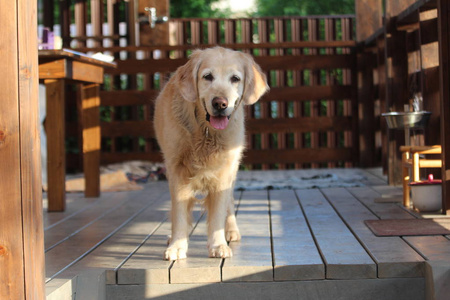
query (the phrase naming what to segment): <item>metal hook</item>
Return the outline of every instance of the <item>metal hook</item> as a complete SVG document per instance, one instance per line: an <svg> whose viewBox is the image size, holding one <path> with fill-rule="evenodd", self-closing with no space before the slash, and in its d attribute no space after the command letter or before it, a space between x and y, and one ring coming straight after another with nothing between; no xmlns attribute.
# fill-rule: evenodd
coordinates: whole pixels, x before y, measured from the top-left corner
<svg viewBox="0 0 450 300"><path fill-rule="evenodd" d="M156 12L156 8L154 7L145 7L145 10L148 14L148 20L151 28L155 28L156 24L164 23L167 22L169 18L167 16L157 17Z"/></svg>

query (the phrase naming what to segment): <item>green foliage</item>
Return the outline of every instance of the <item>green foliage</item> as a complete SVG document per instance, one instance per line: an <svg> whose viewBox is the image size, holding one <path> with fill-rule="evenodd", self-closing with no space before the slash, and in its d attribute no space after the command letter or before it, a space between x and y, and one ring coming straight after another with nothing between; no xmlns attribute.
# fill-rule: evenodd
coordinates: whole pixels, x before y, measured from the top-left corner
<svg viewBox="0 0 450 300"><path fill-rule="evenodd" d="M256 16L296 16L319 15L347 14L351 14L355 13L355 0L282 0L256 0L257 10Z"/></svg>
<svg viewBox="0 0 450 300"><path fill-rule="evenodd" d="M182 0L170 0L170 18L205 18L222 17L226 17L227 12L223 12L218 10L212 9L211 6L214 3L219 1L217 0L188 0L190 1Z"/></svg>

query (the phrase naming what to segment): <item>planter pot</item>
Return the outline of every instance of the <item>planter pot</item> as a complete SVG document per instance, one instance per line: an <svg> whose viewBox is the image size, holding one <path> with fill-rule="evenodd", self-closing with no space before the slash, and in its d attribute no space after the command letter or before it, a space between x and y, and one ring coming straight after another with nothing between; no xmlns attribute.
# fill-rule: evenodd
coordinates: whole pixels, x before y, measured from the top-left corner
<svg viewBox="0 0 450 300"><path fill-rule="evenodd" d="M442 180L434 180L432 175L430 173L428 180L424 181L414 182L410 183L411 191L411 199L415 208L422 212L428 212L437 211L442 209L442 190L441 186L442 184Z"/></svg>

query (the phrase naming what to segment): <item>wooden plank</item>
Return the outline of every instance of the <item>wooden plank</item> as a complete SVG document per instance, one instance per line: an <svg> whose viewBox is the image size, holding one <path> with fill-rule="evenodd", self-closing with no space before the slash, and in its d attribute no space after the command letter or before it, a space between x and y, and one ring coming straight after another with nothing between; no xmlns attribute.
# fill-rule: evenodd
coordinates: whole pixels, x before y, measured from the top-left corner
<svg viewBox="0 0 450 300"><path fill-rule="evenodd" d="M142 152L120 153L111 153L103 152L101 155L101 164L109 164L121 162L126 161L136 160L140 160L156 162L163 162L163 158L161 153L159 152L161 151L153 151L155 152L142 153Z"/></svg>
<svg viewBox="0 0 450 300"><path fill-rule="evenodd" d="M381 294L383 300L420 300L425 299L425 280L421 278L409 278L407 279L376 279L354 280L325 280L303 281L272 282L199 284L147 285L113 285L107 286L106 297L109 300L156 299L173 299L177 300L192 299L221 299L225 300L244 299L254 300L259 299L267 300L272 299L317 299L324 300L347 299L380 299Z"/></svg>
<svg viewBox="0 0 450 300"><path fill-rule="evenodd" d="M40 299L44 298L45 262L43 246L44 245L42 195L40 141L40 129L38 91L38 69L37 48L38 44L37 37L37 3L32 1L16 1L17 9L18 62L19 96L20 155L21 189L22 204L23 254L25 282L25 299ZM15 265L13 270L15 276L19 265ZM10 43L6 43L7 49L11 48ZM3 69L8 77L12 75ZM7 9L4 13L11 14ZM11 172L11 169L6 168L7 172ZM5 65L1 61L2 69ZM7 219L9 223L10 215ZM1 25L3 29L7 29Z"/></svg>
<svg viewBox="0 0 450 300"><path fill-rule="evenodd" d="M68 49L48 49L46 50L39 50L39 63L43 64L54 61L59 61L63 58L69 61L75 61L83 63L87 63L90 65L98 66L106 68L112 68L116 67L116 62L106 62L92 57L81 52ZM59 65L65 65L60 62ZM55 68L61 68L56 66L55 66ZM70 75L70 68L69 73ZM70 64L67 65L70 66Z"/></svg>
<svg viewBox="0 0 450 300"><path fill-rule="evenodd" d="M269 192L272 235L273 245L274 277L274 281L302 280L325 279L325 267L322 260L303 214L301 210L294 191L290 190L279 191L273 190Z"/></svg>
<svg viewBox="0 0 450 300"><path fill-rule="evenodd" d="M349 40L343 41L334 41L330 42L324 41L300 41L277 43L276 44L266 41L254 44L250 43L246 44L242 43L220 43L221 48L222 47L233 49L262 49L264 50L274 48L328 48L330 47L347 48L355 47L356 45L355 41ZM188 44L185 40L181 39L182 41L177 45L138 46L140 47L133 46L117 47L93 47L91 48L77 47L77 51L83 52L96 51L106 51L115 53L122 51L132 52L141 51L153 51L157 50L166 51L184 51L188 50L209 48L217 46L219 45L217 43L205 44L200 45L194 44ZM81 38L74 37L73 40L85 40L87 36L81 36ZM177 30L178 33L184 30ZM181 22L177 22L179 26ZM259 20L262 21L269 21L267 20Z"/></svg>
<svg viewBox="0 0 450 300"><path fill-rule="evenodd" d="M46 108L47 112L46 123L46 131L49 138L47 145L47 169L49 186L48 187L48 211L63 211L65 207L65 126L64 118L65 114L65 80L61 79L56 80L50 79L45 80L46 90Z"/></svg>
<svg viewBox="0 0 450 300"><path fill-rule="evenodd" d="M151 204L145 208L142 213L138 215L95 249L85 258L58 275L56 279L61 278L69 278L93 269L102 270L106 270L107 283L110 284L116 283L115 271L121 267L139 248L142 244L157 233L161 226L164 226L167 220L167 213L170 208L169 194L167 184L154 183L145 187L144 193L148 196L147 201ZM162 261L162 251L157 258ZM166 279L168 274L166 269L165 275ZM145 265L149 265L147 260Z"/></svg>
<svg viewBox="0 0 450 300"><path fill-rule="evenodd" d="M129 260L117 270L117 283L125 285L134 284L132 285L149 284L160 284L169 283L169 270L173 262L163 260L163 256L164 252L167 247L167 239L171 232L171 225L169 222L165 222L133 255Z"/></svg>
<svg viewBox="0 0 450 300"><path fill-rule="evenodd" d="M99 66L94 65L77 61L73 61L68 59L61 59L52 61L40 63L39 68L39 79L54 79L61 78L70 79L78 81L82 81L94 83L103 83L103 68Z"/></svg>
<svg viewBox="0 0 450 300"><path fill-rule="evenodd" d="M315 70L324 69L351 68L355 66L354 55L350 54L345 54L341 55L311 55L289 56L277 56L255 57L255 61L260 65L263 70L292 70L311 69ZM141 60L127 59L129 60L119 60L115 69L111 68L105 70L105 73L113 75L126 74L168 72L174 72L178 67L183 65L187 62L187 58L179 58L177 59Z"/></svg>
<svg viewBox="0 0 450 300"><path fill-rule="evenodd" d="M196 283L212 283L221 281L221 271L222 259L213 258L209 258L209 252L207 246L207 224L205 216L204 216L197 225L189 240L189 245L188 258L184 260L178 260L175 262L170 270L170 280L171 284Z"/></svg>
<svg viewBox="0 0 450 300"><path fill-rule="evenodd" d="M64 78L65 76L65 61L64 59L61 59L53 61L50 62L40 63L39 68L39 78L42 79L46 79Z"/></svg>
<svg viewBox="0 0 450 300"><path fill-rule="evenodd" d="M402 238L406 241L415 249L428 260L433 261L449 261L450 255L450 240L443 236L406 236Z"/></svg>
<svg viewBox="0 0 450 300"><path fill-rule="evenodd" d="M331 188L329 189L323 189L324 194L342 218L377 264L378 278L389 278L396 277L400 278L413 277L424 277L424 262L423 258L399 237L376 237L365 224L364 220L377 220L378 218L351 194L346 189L340 188Z"/></svg>
<svg viewBox="0 0 450 300"><path fill-rule="evenodd" d="M264 132L303 132L336 131L351 130L351 117L305 117L303 118L283 118L271 119L269 124L266 119L251 119L247 120L246 125L247 133L254 134ZM155 137L153 126L153 121L149 120L144 120L140 121L122 121L102 122L101 125L102 137L108 137L130 136L151 137Z"/></svg>
<svg viewBox="0 0 450 300"><path fill-rule="evenodd" d="M104 71L103 67L101 67L90 64L83 63L83 62L74 61L72 62L68 62L67 68L70 69L65 73L69 75L69 70L72 70L72 79L75 80L100 84L103 83L103 77Z"/></svg>
<svg viewBox="0 0 450 300"><path fill-rule="evenodd" d="M267 191L245 191L242 196L237 217L237 221L242 237L241 241L234 242L230 242L230 246L233 251L233 257L225 259L222 269L222 280L227 282L254 281L273 281L273 274L269 217Z"/></svg>
<svg viewBox="0 0 450 300"><path fill-rule="evenodd" d="M46 252L50 250L66 240L82 231L82 230L87 228L94 223L120 207L129 199L121 193L104 193L97 201L90 205L86 202L82 201L84 199L76 199L77 202L84 202L85 208L75 212L63 219L63 222L54 223L51 227L45 229L45 248ZM64 215L64 213L52 213L49 215Z"/></svg>
<svg viewBox="0 0 450 300"><path fill-rule="evenodd" d="M362 170L362 176L366 177L368 181L366 185L375 186L376 189L376 187L381 185L386 186L387 182L387 178L383 175L381 169L377 167L378 168L360 169L361 172ZM402 190L397 187L397 188L394 189L401 191Z"/></svg>
<svg viewBox="0 0 450 300"><path fill-rule="evenodd" d="M349 188L350 193L354 195L357 198L372 212L380 219L405 219L414 218L413 216L396 204L392 203L377 203L373 200L383 196L370 187L359 188L358 186L354 188Z"/></svg>
<svg viewBox="0 0 450 300"><path fill-rule="evenodd" d="M321 100L325 99L330 100L341 100L347 98L351 98L353 91L353 87L349 85L343 85L339 86L307 86L285 87L271 87L270 91L259 100L262 101L271 101L275 100L280 101L294 101Z"/></svg>
<svg viewBox="0 0 450 300"><path fill-rule="evenodd" d="M403 192L402 188L394 186L387 186L385 181L383 185L375 186L371 186L371 188L380 194L384 197L387 196L402 196Z"/></svg>
<svg viewBox="0 0 450 300"><path fill-rule="evenodd" d="M152 105L154 101L160 92L157 90L135 91L137 90L121 90L119 91L100 91L101 103L102 106L121 106L128 105L126 106L139 105Z"/></svg>
<svg viewBox="0 0 450 300"><path fill-rule="evenodd" d="M50 228L56 224L63 222L64 219L69 218L86 209L90 206L95 205L97 199L93 199L83 198L83 193L71 193L66 196L66 200L67 206L65 212L53 213L47 213L48 203L47 194L43 192L43 204L44 212L43 216L44 220L44 231Z"/></svg>
<svg viewBox="0 0 450 300"><path fill-rule="evenodd" d="M316 190L297 190L296 192L314 236L326 265L326 279L347 279L376 278L376 265L359 242L324 197L320 191Z"/></svg>
<svg viewBox="0 0 450 300"><path fill-rule="evenodd" d="M0 25L3 29L0 38L0 47L2 54L0 58L0 63L5 76L0 82L0 93L2 104L0 111L0 160L2 164L0 171L0 189L2 193L2 201L0 201L0 224L2 231L0 238L0 269L3 270L0 280L0 299L25 299L25 280L23 255L24 254L22 214L20 145L19 92L19 53L18 44L17 12L17 1L1 1L0 6Z"/></svg>
<svg viewBox="0 0 450 300"><path fill-rule="evenodd" d="M246 129L247 133L254 134L264 132L294 132L298 133L303 132L314 132L333 131L337 132L347 130L351 130L351 117L302 117L298 118L280 118L272 119L269 121L262 119L251 119L246 121Z"/></svg>
<svg viewBox="0 0 450 300"><path fill-rule="evenodd" d="M47 252L46 256L47 260L46 265L47 281L52 279L91 252L97 248L100 243L109 238L119 229L127 224L131 220L141 213L153 203L148 201L148 196L142 191L136 191L120 195L129 199L124 204L105 216L101 219L93 223L87 228L72 236L61 244Z"/></svg>
<svg viewBox="0 0 450 300"><path fill-rule="evenodd" d="M101 122L101 128L102 136L105 137L133 136L136 137L155 137L155 134L153 126L153 120L142 120L140 121L123 121Z"/></svg>
<svg viewBox="0 0 450 300"><path fill-rule="evenodd" d="M117 284L157 284L170 283L170 269L175 262L163 260L164 253L167 247L167 242L168 238L171 234L171 222L166 222L152 234L149 239L144 242L136 252L122 265L117 270ZM193 215L193 224L195 224L199 221L202 214L199 207L195 207ZM188 259L189 259L190 252L188 250ZM145 264L143 264L143 260L145 260Z"/></svg>

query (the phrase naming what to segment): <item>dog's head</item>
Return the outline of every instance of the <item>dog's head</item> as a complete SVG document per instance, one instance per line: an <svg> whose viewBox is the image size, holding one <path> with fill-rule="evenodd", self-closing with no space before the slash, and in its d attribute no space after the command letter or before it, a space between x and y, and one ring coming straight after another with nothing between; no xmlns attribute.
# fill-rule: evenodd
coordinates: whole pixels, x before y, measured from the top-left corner
<svg viewBox="0 0 450 300"><path fill-rule="evenodd" d="M193 52L187 64L179 68L176 75L180 84L180 92L182 96L186 101L195 102L200 101L201 106L204 111L206 119L210 122L211 126L217 129L224 129L228 126L228 121L241 102L248 105L254 104L269 88L267 84L266 76L250 55L223 48L217 47L204 50L197 50Z"/></svg>

